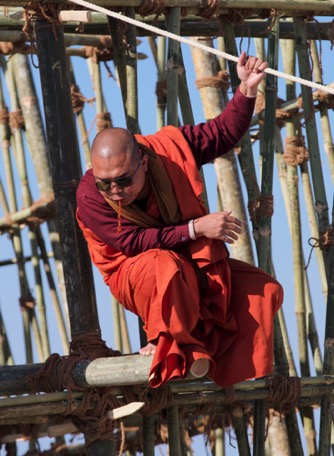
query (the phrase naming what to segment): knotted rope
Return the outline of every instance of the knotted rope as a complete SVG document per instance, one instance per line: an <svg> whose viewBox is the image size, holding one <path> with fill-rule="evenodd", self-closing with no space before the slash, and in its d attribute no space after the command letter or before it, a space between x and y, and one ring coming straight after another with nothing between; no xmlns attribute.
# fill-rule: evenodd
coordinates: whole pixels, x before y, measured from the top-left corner
<svg viewBox="0 0 334 456"><path fill-rule="evenodd" d="M116 440L117 436L115 430L119 428L119 421L107 418L107 412L124 404L120 399L113 395L111 387L94 388L77 386L72 377L73 370L78 363L87 360L91 361L98 358L120 356L120 352L107 347L104 341L97 337L95 333L88 333L74 338L70 344L70 354L66 356L61 356L57 354L53 354L48 358L39 372L28 376L27 380L33 392L47 392L68 390L69 395L68 406L65 415L69 416L80 432L84 433L87 447L98 439ZM145 413L150 414L170 405L172 397L170 388L166 386L161 389L141 388L139 396L141 401L145 402ZM71 405L71 394L73 390L84 392L83 397L78 408L74 411ZM131 391L131 387L123 386L122 391L125 400L133 401L138 400L135 391Z"/></svg>
<svg viewBox="0 0 334 456"><path fill-rule="evenodd" d="M165 7L165 3L164 0L144 0L138 9L138 13L143 17L144 17L148 15L153 15L153 13L157 17L161 14Z"/></svg>
<svg viewBox="0 0 334 456"><path fill-rule="evenodd" d="M25 127L23 115L21 109L18 109L11 112L10 111L9 118L9 125L12 132L14 132L19 129L24 129Z"/></svg>

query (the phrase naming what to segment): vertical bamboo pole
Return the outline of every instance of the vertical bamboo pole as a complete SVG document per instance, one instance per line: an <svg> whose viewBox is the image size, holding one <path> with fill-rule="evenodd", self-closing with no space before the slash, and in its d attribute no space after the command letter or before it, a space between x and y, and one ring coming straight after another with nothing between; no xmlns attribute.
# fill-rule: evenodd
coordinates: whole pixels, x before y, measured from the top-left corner
<svg viewBox="0 0 334 456"><path fill-rule="evenodd" d="M238 158L241 168L246 186L248 196L248 200L250 203L257 199L259 192L256 175L256 172L253 155L251 140L249 132L247 132L240 142L241 152L238 156ZM232 23L223 18L221 21L224 33L224 40L227 52L237 57L238 53ZM228 61L229 67L232 90L235 92L240 82L237 74L235 62ZM258 229L253 223L253 235L255 243L257 245L259 240Z"/></svg>
<svg viewBox="0 0 334 456"><path fill-rule="evenodd" d="M143 452L144 456L154 456L155 452L155 446L154 425L154 416L146 416L143 420Z"/></svg>
<svg viewBox="0 0 334 456"><path fill-rule="evenodd" d="M127 43L126 62L126 73L127 91L126 108L127 128L133 133L139 133L138 110L138 98L137 75L137 52L136 43L137 39L136 34L136 27L128 24L126 34ZM135 9L132 7L126 7L125 13L128 17L135 18Z"/></svg>
<svg viewBox="0 0 334 456"><path fill-rule="evenodd" d="M307 323L306 319L307 313L305 298L304 263L303 258L301 224L299 201L298 181L297 166L287 165L287 180L289 200L289 209L292 241L295 300L295 308L297 325L299 356L301 376L306 377L310 376L310 370L308 352ZM306 438L309 454L316 454L316 449L313 411L311 407L304 407L302 411L304 431ZM283 55L285 72L291 74L295 74L295 49L293 40L285 43ZM287 133L287 137L292 137L298 134L299 129L295 122L288 119L286 129ZM291 100L295 99L295 85L287 80L287 100Z"/></svg>
<svg viewBox="0 0 334 456"><path fill-rule="evenodd" d="M89 334L101 339L101 333L98 318L91 262L86 243L76 221L76 204L75 195L78 182L81 176L81 169L73 111L71 104L69 77L65 48L63 27L38 19L34 24L41 82L45 112L52 176L57 212L65 275L66 290L69 306L71 330L71 337ZM98 440L88 448L87 453L93 456L104 455L114 451L113 442Z"/></svg>
<svg viewBox="0 0 334 456"><path fill-rule="evenodd" d="M0 365L12 365L15 363L14 362L9 342L5 325L2 317L2 313L0 311L0 343L1 347L0 352Z"/></svg>
<svg viewBox="0 0 334 456"><path fill-rule="evenodd" d="M161 129L165 124L166 98L164 91L164 84L166 81L166 74L165 70L166 58L166 38L160 35L157 39L157 45L154 37L148 37L148 39L156 65L157 69L157 88L156 92L157 96L157 130Z"/></svg>
<svg viewBox="0 0 334 456"><path fill-rule="evenodd" d="M39 191L42 198L50 198L53 194L51 172L48 160L48 156L42 117L40 111L31 69L29 65L28 57L17 53L11 56L11 60L13 64L15 80L20 104L25 122L25 135L34 165L38 182ZM49 236L54 254L58 285L67 319L68 315L62 262L59 241L59 236L57 231L55 218L47 221Z"/></svg>
<svg viewBox="0 0 334 456"><path fill-rule="evenodd" d="M181 450L180 433L178 406L177 405L173 405L167 409L167 416L168 436L169 450L169 454L175 456L182 456Z"/></svg>
<svg viewBox="0 0 334 456"><path fill-rule="evenodd" d="M17 212L17 207L15 189L10 156L10 144L9 140L10 136L9 126L6 124L0 124L0 131L2 151L3 158L7 183L9 204L3 198L3 210L5 214L11 212ZM19 229L17 226L13 226L11 237L18 267L21 298L32 300L26 276L24 262L24 258L22 250L22 242ZM31 309L26 308L22 308L23 327L25 344L26 363L32 363L33 361L32 343L30 331L30 319ZM0 109L5 109L2 86L0 79Z"/></svg>
<svg viewBox="0 0 334 456"><path fill-rule="evenodd" d="M36 37L37 51L40 64L40 72L47 131L53 183L55 193L60 237L62 241L62 250L64 269L66 269L66 288L68 299L71 304L70 316L72 337L85 332L100 334L95 298L94 287L90 259L85 241L75 219L75 212L76 208L75 195L77 184L81 176L81 171L73 113L71 103L68 72L65 51L63 30L62 26L56 26L38 19L34 25ZM58 36L56 41L54 37L55 32Z"/></svg>
<svg viewBox="0 0 334 456"><path fill-rule="evenodd" d="M327 231L329 223L327 198L325 189L320 157L320 153L315 118L312 92L310 88L302 85L301 88L303 103L303 108L305 116L305 122L312 178L315 202L315 207L318 217L319 234L320 236ZM308 80L312 80L309 58L308 47L305 29L303 25L303 19L299 17L295 17L293 21L294 25L296 44L296 48L298 56L299 73L301 77Z"/></svg>
<svg viewBox="0 0 334 456"><path fill-rule="evenodd" d="M178 56L179 48L179 44L176 40L168 39L167 62L167 73L166 77L167 81L167 124L177 126L178 124L178 68L179 60ZM174 7L170 8L168 16L166 18L168 31L177 35L180 35L180 7Z"/></svg>
<svg viewBox="0 0 334 456"><path fill-rule="evenodd" d="M35 311L32 309L32 318L34 322L33 326L35 329L35 335L40 354L40 360L46 359L50 354L50 347L46 315L46 310L41 273L40 269L36 233L38 228L34 229L29 226L29 235L32 254L32 263L35 279L35 283L36 301L39 318L39 328L37 323ZM21 129L16 127L12 132L12 136L15 146L15 156L21 184L23 203L24 207L29 207L32 203L31 193L29 188L25 157ZM7 85L10 95L12 110L13 112L18 111L20 107L17 100L15 83L12 65L10 59L7 63L6 73Z"/></svg>
<svg viewBox="0 0 334 456"><path fill-rule="evenodd" d="M216 159L214 162L223 208L226 210L233 210L233 214L238 218L242 220L244 224L244 230L240 235L238 241L230 246L233 257L246 261L250 263L254 264L254 259L251 244L241 186L237 167L237 163L234 151L232 151ZM224 107L223 96L222 91L214 87L202 87L200 92L204 109L204 113L207 120L214 118L221 113ZM204 77L212 77L217 75L217 62L214 56L196 48L192 48L192 53L196 75L198 80ZM212 40L200 38L200 42L209 46L212 45Z"/></svg>

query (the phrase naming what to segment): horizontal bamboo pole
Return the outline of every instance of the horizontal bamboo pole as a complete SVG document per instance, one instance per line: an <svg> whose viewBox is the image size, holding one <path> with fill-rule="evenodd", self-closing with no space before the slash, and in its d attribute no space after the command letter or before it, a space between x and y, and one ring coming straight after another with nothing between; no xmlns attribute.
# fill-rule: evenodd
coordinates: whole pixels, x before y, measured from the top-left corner
<svg viewBox="0 0 334 456"><path fill-rule="evenodd" d="M105 42L107 46L110 39L110 34L108 37L108 25L105 16L99 13L92 13L93 19L91 23L85 25L85 34L74 33L78 24L68 23L64 23L65 39L66 46L81 45L98 46ZM221 28L220 22L214 18L209 21L203 21L203 19L194 15L187 15L181 19L180 36L217 36ZM0 27L5 28L0 30L0 41L10 42L14 43L31 40L25 33L21 31L24 24L24 20L11 20L0 16ZM268 21L262 20L247 20L242 23L234 23L234 30L236 38L244 36L266 38L269 32L268 25ZM305 24L305 29L308 40L321 40L326 41L331 39L332 22L326 22L318 23L310 22ZM166 30L166 26L165 19L163 15L156 19L154 15L143 18L139 15L136 15L136 19L147 24L153 24L162 30ZM292 22L281 22L279 34L280 39L295 39ZM150 32L141 28L137 28L137 32L138 36L147 36L151 34Z"/></svg>
<svg viewBox="0 0 334 456"><path fill-rule="evenodd" d="M0 230L6 230L11 228L13 224L30 223L36 223L38 219L48 220L54 216L54 201L53 197L48 199L42 199L35 202L28 208L7 215L6 217L0 218Z"/></svg>
<svg viewBox="0 0 334 456"><path fill-rule="evenodd" d="M270 0L270 8L274 8L294 12L297 10L303 11L307 11L311 10L317 13L322 13L333 14L334 12L333 2L330 0L315 1L299 0L294 0L292 3L291 0ZM230 8L234 9L238 8L255 9L263 9L268 10L268 0L218 0L218 8L222 8L225 9ZM94 4L104 7L110 7L114 6L125 7L140 7L144 0L94 0ZM164 7L196 7L203 10L203 3L199 0L164 0ZM24 6L28 4L27 0L0 0L0 6ZM68 0L53 0L53 3L58 4L73 4ZM31 3L41 4L45 3L45 0L31 0Z"/></svg>
<svg viewBox="0 0 334 456"><path fill-rule="evenodd" d="M152 358L139 355L127 355L96 359L92 361L85 361L77 364L74 369L72 375L73 379L78 386L83 387L102 387L107 386L120 387L124 385L132 385L147 384ZM0 376L1 380L0 389L0 395L5 396L13 394L30 393L31 389L27 383L26 379L28 375L38 372L43 365L41 364L27 364L29 365L5 366L0 367ZM186 381L171 382L172 389L174 393L197 391L221 391L222 389L211 381L202 382L198 381L194 382L193 376L189 375ZM320 376L316 377L309 377L300 379L302 386L310 386L312 387L334 385L334 376ZM266 384L264 380L255 380L250 382L242 382L234 385L234 389L242 391L246 390L265 389Z"/></svg>

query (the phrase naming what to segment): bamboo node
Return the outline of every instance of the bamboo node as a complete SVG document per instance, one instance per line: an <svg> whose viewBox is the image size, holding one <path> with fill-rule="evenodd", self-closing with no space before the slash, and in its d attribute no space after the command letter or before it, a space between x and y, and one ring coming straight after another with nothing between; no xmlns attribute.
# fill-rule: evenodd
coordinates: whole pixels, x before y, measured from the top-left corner
<svg viewBox="0 0 334 456"><path fill-rule="evenodd" d="M281 414L285 414L293 411L297 406L301 391L301 385L299 377L289 377L285 375L275 374L266 378L266 385L268 389L268 402L272 408Z"/></svg>
<svg viewBox="0 0 334 456"><path fill-rule="evenodd" d="M195 83L197 88L200 89L206 87L218 88L226 91L229 87L229 74L228 70L223 70L225 71L219 71L216 76L206 77L201 78L196 80Z"/></svg>
<svg viewBox="0 0 334 456"><path fill-rule="evenodd" d="M285 144L283 158L284 162L288 165L292 166L296 166L303 163L307 161L309 157L308 150L305 145L305 138L301 135L299 136L293 136L285 138Z"/></svg>

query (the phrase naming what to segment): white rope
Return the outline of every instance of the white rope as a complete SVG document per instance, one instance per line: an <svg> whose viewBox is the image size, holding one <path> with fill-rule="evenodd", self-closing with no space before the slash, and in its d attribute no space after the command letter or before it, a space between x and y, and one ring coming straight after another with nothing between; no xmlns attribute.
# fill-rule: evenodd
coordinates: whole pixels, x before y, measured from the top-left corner
<svg viewBox="0 0 334 456"><path fill-rule="evenodd" d="M197 48L235 62L238 62L238 58L234 56L197 42L184 37L179 36L170 32L162 30L157 27L147 24L141 22L119 13L114 12L100 6L91 3L85 0L69 0L74 3L101 13L106 15L123 21L133 25L147 30L155 34L160 35ZM301 84L309 87L318 89L329 93L334 94L334 88L310 81L272 69L266 68L264 72L275 76L284 78Z"/></svg>

